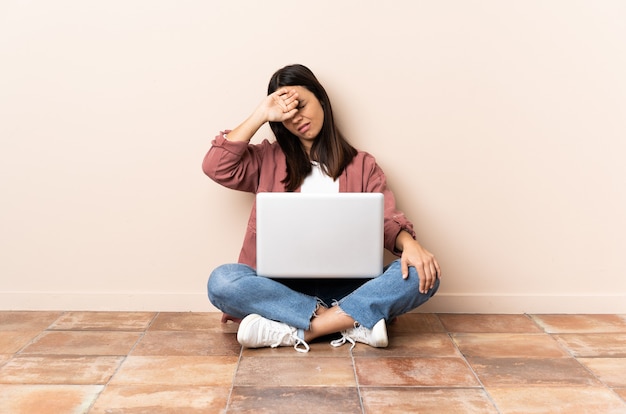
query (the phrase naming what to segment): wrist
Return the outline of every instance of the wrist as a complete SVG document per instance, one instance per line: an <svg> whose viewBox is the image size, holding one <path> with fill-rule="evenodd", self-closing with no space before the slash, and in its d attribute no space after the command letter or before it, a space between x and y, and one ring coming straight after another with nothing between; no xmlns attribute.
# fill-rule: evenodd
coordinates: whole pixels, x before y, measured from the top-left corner
<svg viewBox="0 0 626 414"><path fill-rule="evenodd" d="M406 246L407 242L415 242L411 234L404 230L401 230L396 238L395 245L396 249L399 251L403 251Z"/></svg>
<svg viewBox="0 0 626 414"><path fill-rule="evenodd" d="M249 122L251 126L258 130L259 128L267 122L269 122L269 118L266 112L262 110L259 108L251 114L247 121Z"/></svg>

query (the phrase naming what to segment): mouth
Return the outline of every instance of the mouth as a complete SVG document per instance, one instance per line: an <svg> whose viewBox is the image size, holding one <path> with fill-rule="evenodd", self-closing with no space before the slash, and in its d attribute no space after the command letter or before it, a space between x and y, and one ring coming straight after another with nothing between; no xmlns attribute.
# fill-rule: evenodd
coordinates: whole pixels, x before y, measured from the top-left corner
<svg viewBox="0 0 626 414"><path fill-rule="evenodd" d="M297 128L297 131L301 134L303 134L307 132L310 128L310 123L307 123Z"/></svg>

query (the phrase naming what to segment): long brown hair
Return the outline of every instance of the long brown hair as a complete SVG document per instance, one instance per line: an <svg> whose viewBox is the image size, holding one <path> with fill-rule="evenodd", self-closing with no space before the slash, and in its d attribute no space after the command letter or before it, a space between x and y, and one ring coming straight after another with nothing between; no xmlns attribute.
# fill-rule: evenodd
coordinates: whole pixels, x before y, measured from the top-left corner
<svg viewBox="0 0 626 414"><path fill-rule="evenodd" d="M319 101L324 111L324 121L320 132L314 141L309 156L298 138L294 135L280 122L270 122L270 126L280 146L286 157L287 166L286 177L283 181L286 191L292 192L300 186L312 169L311 160L318 162L325 173L334 179L338 178L357 153L356 149L350 145L337 128L335 124L330 100L325 90L311 70L302 65L297 64L283 67L274 73L269 83L268 90L268 95L280 88L286 86L301 86L313 93Z"/></svg>

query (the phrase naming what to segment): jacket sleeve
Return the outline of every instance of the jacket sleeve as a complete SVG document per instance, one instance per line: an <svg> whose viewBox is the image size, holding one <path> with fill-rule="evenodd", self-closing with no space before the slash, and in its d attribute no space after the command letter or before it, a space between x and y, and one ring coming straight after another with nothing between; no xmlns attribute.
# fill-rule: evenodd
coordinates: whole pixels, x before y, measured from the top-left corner
<svg viewBox="0 0 626 414"><path fill-rule="evenodd" d="M256 192L259 184L259 179L265 145L261 144L257 145L250 144L246 142L238 142L228 141L225 136L230 131L226 130L215 137L209 150L205 156L202 165L204 173L216 182L226 187L237 190L249 192Z"/></svg>
<svg viewBox="0 0 626 414"><path fill-rule="evenodd" d="M370 156L369 164L367 170L369 170L369 174L364 174L364 187L367 192L379 192L384 194L384 247L396 256L400 256L402 252L397 249L395 245L398 234L403 230L407 231L415 240L416 236L413 224L405 215L403 212L397 209L396 204L395 197L392 191L388 188L385 174L372 157Z"/></svg>

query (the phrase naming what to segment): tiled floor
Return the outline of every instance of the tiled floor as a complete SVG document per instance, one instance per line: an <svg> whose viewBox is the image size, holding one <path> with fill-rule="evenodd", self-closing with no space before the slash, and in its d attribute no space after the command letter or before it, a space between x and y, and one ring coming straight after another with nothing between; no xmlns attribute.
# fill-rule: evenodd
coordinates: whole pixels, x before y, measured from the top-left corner
<svg viewBox="0 0 626 414"><path fill-rule="evenodd" d="M0 413L14 414L111 413L406 413L626 413L626 315L521 315L407 314L389 326L390 347L378 350L359 343L351 352L349 346L331 348L327 341L312 344L310 354L301 354L290 348L242 350L236 341L236 324L221 325L218 313L0 312Z"/></svg>

